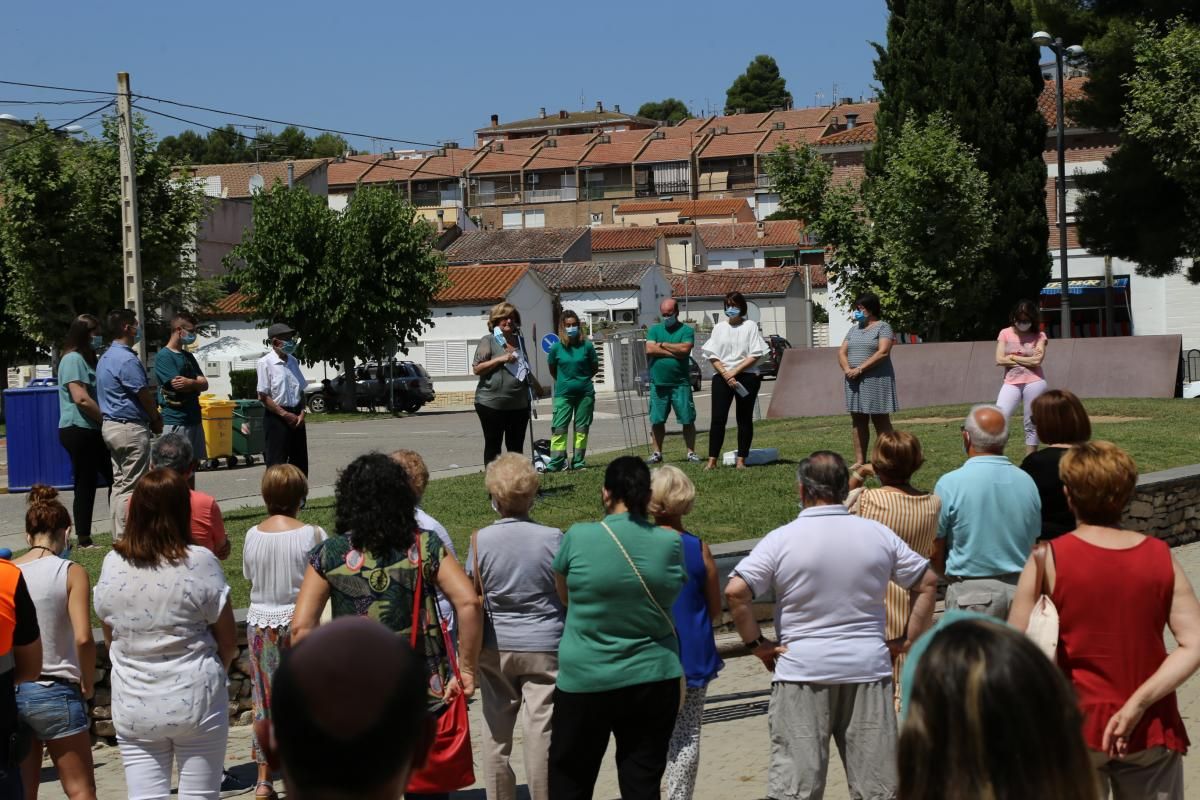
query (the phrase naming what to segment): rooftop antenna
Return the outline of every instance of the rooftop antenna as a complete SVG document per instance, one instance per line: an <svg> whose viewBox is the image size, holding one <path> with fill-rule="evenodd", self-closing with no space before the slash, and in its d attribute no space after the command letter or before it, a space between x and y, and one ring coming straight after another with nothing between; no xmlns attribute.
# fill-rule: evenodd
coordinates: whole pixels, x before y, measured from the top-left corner
<svg viewBox="0 0 1200 800"><path fill-rule="evenodd" d="M814 106L822 106L823 102L824 95L822 91L818 90L814 93Z"/></svg>

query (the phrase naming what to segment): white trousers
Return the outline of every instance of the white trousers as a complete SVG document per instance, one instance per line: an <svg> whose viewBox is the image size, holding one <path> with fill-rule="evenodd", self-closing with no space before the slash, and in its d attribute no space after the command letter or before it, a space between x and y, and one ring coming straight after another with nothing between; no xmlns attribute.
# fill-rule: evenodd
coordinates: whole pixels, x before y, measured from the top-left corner
<svg viewBox="0 0 1200 800"><path fill-rule="evenodd" d="M177 800L217 800L220 795L220 787L229 729L227 714L215 713L192 733L168 739L156 740L129 740L118 737L119 750L124 765L128 797L132 800L168 800L171 795L172 762L178 760L179 778Z"/></svg>
<svg viewBox="0 0 1200 800"><path fill-rule="evenodd" d="M1023 384L1003 384L999 393L996 404L1004 413L1006 420L1011 418L1017 407L1023 401L1023 424L1026 446L1035 446L1039 443L1035 426L1032 420L1032 404L1035 399L1048 389L1045 380L1039 380L1034 382Z"/></svg>

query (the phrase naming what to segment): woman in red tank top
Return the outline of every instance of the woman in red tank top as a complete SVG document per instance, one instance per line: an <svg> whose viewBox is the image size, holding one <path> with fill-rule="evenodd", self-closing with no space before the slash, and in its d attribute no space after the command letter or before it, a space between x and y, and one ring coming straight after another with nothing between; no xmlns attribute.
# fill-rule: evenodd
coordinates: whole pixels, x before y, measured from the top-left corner
<svg viewBox="0 0 1200 800"><path fill-rule="evenodd" d="M1024 631L1038 596L1045 590L1058 608L1060 626L1057 663L1074 686L1083 717L1083 735L1103 786L1119 797L1184 798L1182 758L1190 744L1176 702L1175 689L1200 667L1200 604L1187 578L1163 541L1117 527L1137 481L1136 465L1128 455L1111 443L1099 441L1075 446L1062 457L1060 471L1069 503L1078 523L1076 530L1049 543L1043 586L1038 586L1033 557L1023 572L1008 622ZM1169 626L1180 646L1168 656L1163 640L1163 629Z"/></svg>

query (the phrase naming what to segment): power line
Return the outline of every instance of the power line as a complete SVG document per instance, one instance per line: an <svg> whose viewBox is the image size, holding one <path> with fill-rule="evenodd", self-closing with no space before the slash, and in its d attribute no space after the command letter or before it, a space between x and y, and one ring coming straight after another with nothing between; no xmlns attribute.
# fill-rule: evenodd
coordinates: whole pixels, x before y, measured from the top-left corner
<svg viewBox="0 0 1200 800"><path fill-rule="evenodd" d="M0 85L5 85L61 91L79 93L91 94L111 97L115 96L115 92L110 91L94 90L29 83L4 80L0 80Z"/></svg>
<svg viewBox="0 0 1200 800"><path fill-rule="evenodd" d="M60 132L71 125L105 110L113 105L115 101L109 101L103 105L84 114L55 127L49 128L47 130L29 137L0 149L0 154L7 152L30 143L53 133Z"/></svg>

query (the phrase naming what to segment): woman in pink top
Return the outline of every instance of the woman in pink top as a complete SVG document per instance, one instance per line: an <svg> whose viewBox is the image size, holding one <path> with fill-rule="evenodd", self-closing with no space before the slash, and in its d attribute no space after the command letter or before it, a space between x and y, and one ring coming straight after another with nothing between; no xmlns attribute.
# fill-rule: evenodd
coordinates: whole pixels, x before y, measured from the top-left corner
<svg viewBox="0 0 1200 800"><path fill-rule="evenodd" d="M1024 403L1023 423L1027 454L1037 451L1038 439L1031 413L1033 401L1047 389L1041 365L1045 355L1047 336L1038 329L1039 307L1030 300L1021 300L1010 314L1011 325L1001 330L997 339L996 364L1005 368L1004 381L995 404L1004 412L1006 418L1010 418L1019 404Z"/></svg>

